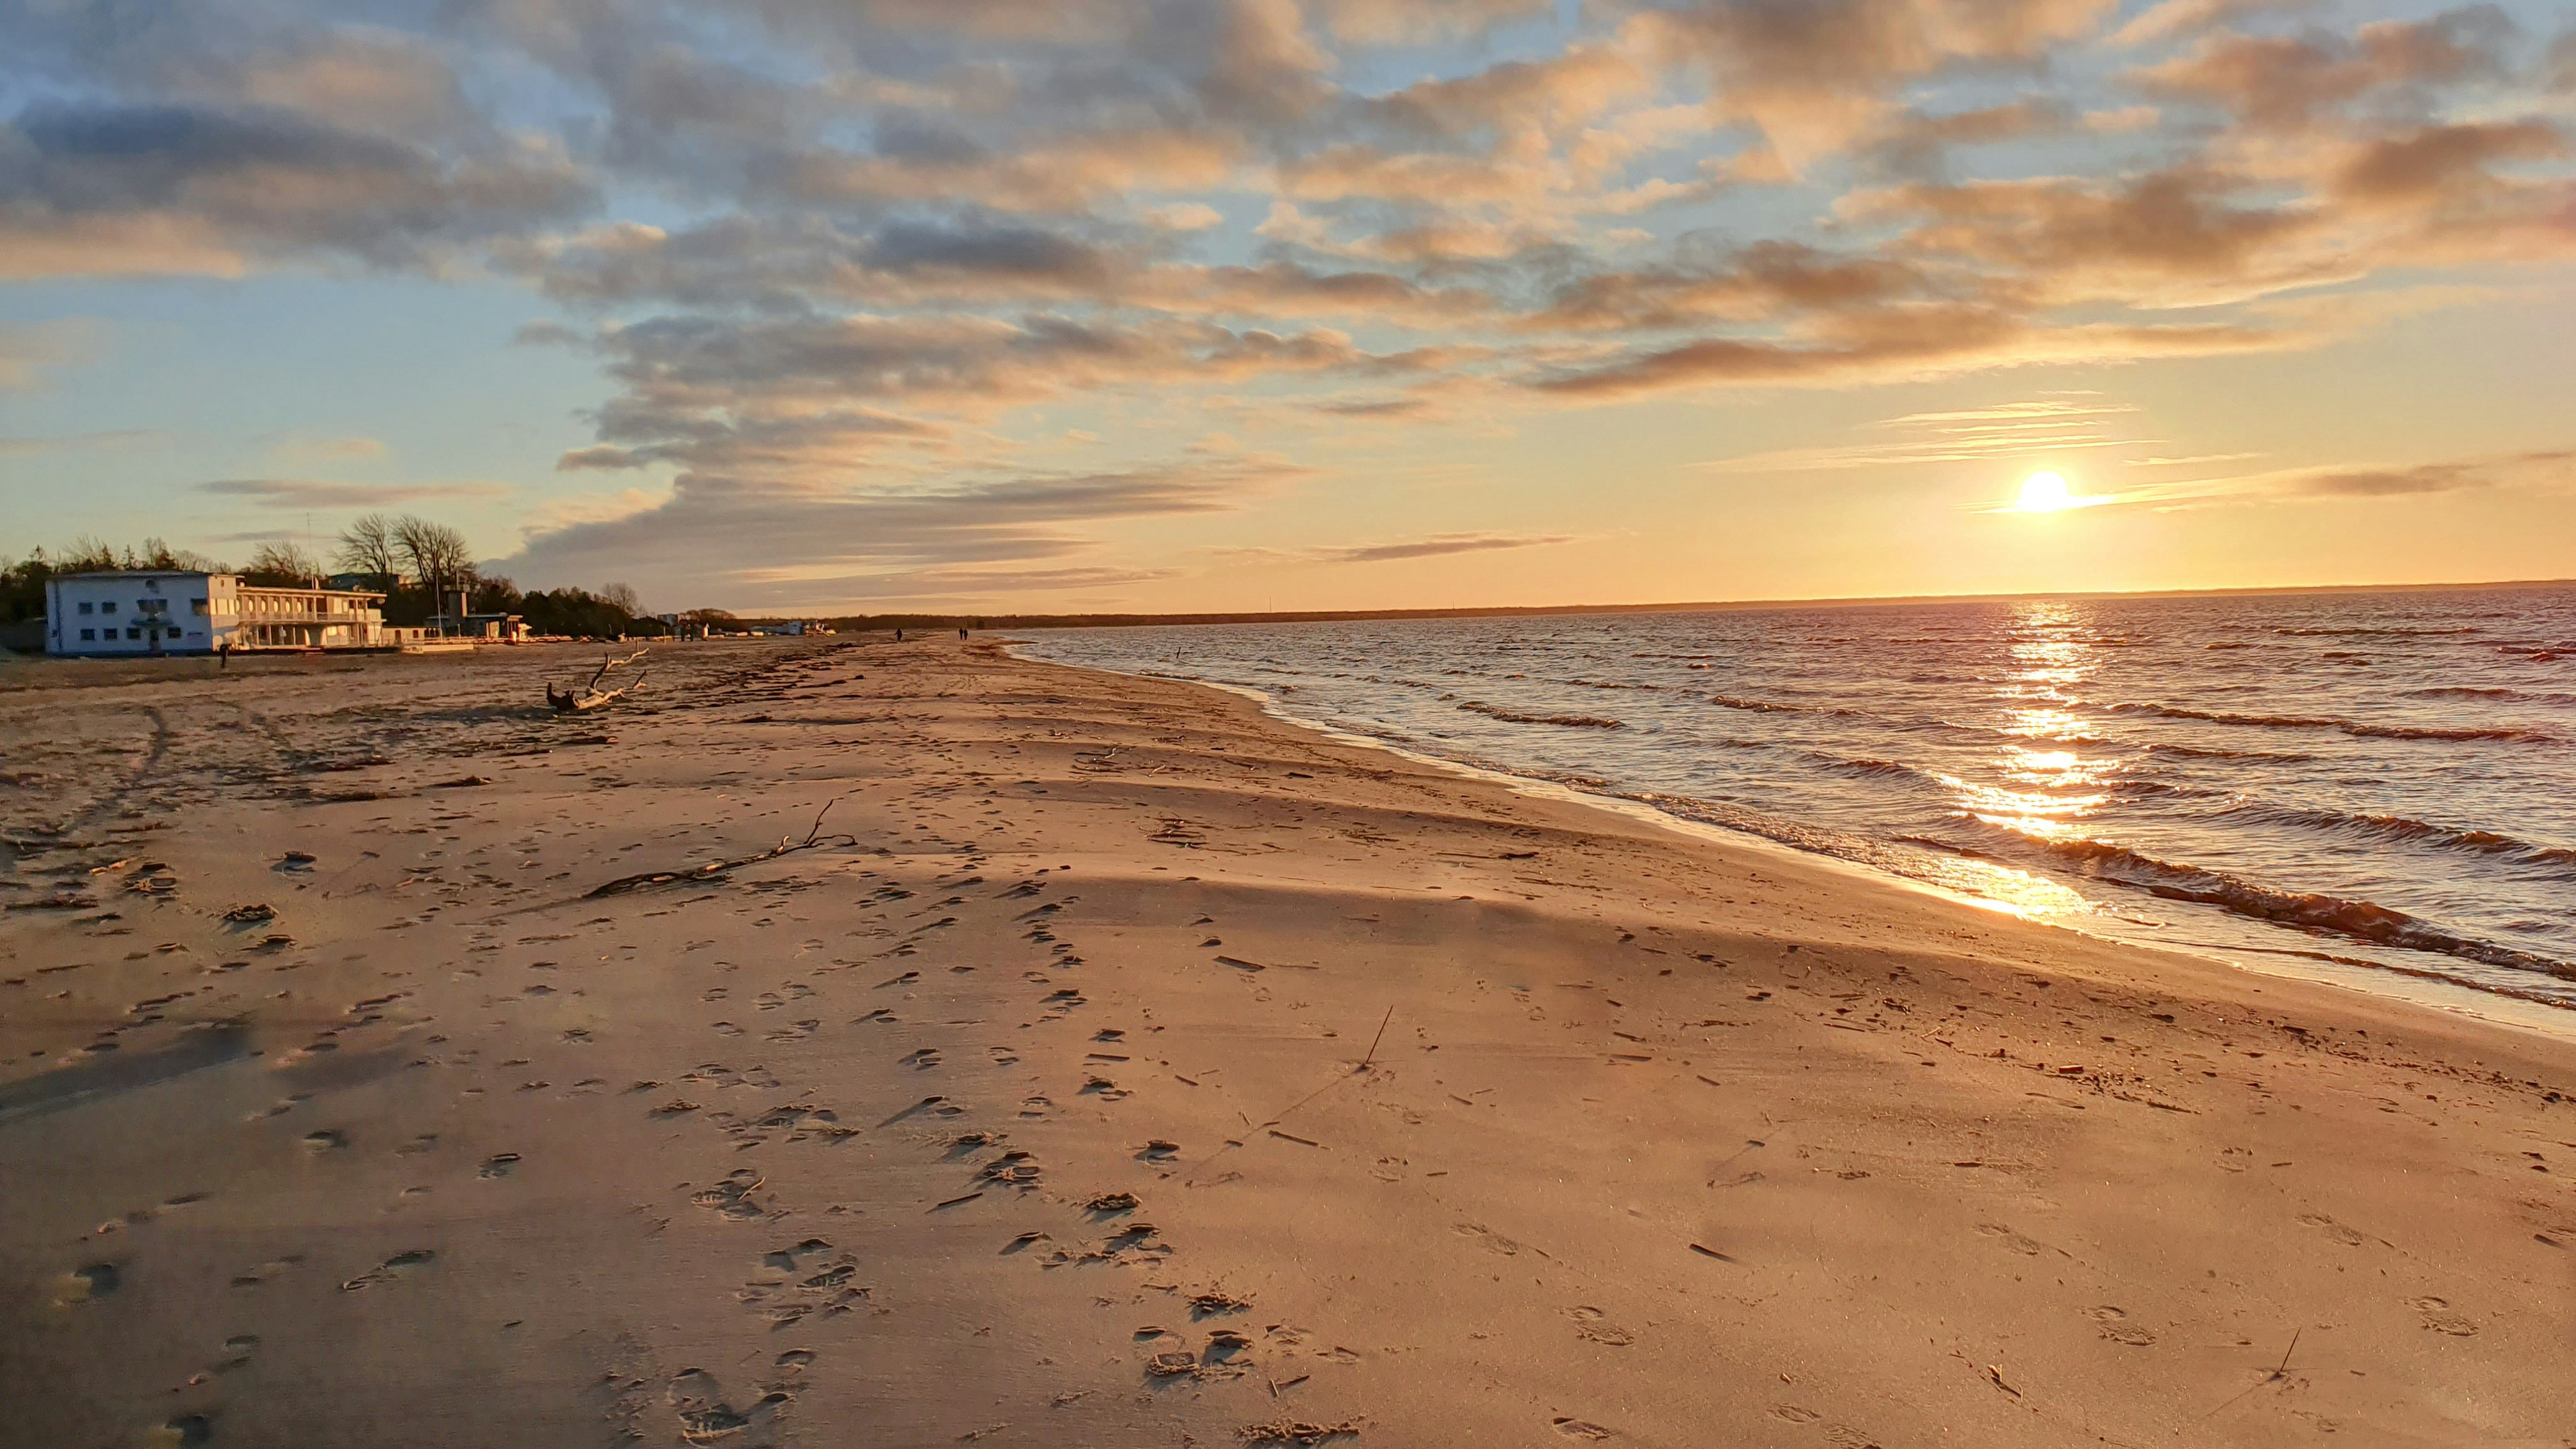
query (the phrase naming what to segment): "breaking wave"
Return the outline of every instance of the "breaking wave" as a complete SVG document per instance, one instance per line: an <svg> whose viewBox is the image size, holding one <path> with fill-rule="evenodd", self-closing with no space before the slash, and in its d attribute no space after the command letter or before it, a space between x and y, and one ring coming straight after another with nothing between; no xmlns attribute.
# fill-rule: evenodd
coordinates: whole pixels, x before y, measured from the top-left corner
<svg viewBox="0 0 2576 1449"><path fill-rule="evenodd" d="M2225 813L2349 836L2423 844L2430 847L2493 856L2535 866L2576 865L2576 847L2540 845L2494 831L2453 828L2394 814L2358 814L2331 810L2248 803Z"/></svg>
<svg viewBox="0 0 2576 1449"><path fill-rule="evenodd" d="M2559 735L2518 726L2454 727L2377 724L2333 716L2243 714L2199 710L2159 704L2121 703L2103 706L2110 713L2263 728L2333 730L2361 738L2464 742L2487 741L2530 743L2560 743Z"/></svg>
<svg viewBox="0 0 2576 1449"><path fill-rule="evenodd" d="M1459 701L1458 709L1477 713L1506 722L1614 730L1627 729L1627 725L1621 720L1579 715L1544 715L1524 713L1479 701Z"/></svg>

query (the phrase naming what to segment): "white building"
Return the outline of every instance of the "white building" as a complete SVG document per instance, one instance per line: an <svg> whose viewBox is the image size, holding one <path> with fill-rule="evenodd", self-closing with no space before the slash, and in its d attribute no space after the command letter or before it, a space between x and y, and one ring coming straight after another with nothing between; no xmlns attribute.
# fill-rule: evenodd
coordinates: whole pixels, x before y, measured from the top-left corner
<svg viewBox="0 0 2576 1449"><path fill-rule="evenodd" d="M180 571L111 571L59 576L48 581L46 637L49 654L84 656L135 656L212 653L228 644L233 650L372 648L387 644L380 609L384 594L364 591L246 585L238 575Z"/></svg>

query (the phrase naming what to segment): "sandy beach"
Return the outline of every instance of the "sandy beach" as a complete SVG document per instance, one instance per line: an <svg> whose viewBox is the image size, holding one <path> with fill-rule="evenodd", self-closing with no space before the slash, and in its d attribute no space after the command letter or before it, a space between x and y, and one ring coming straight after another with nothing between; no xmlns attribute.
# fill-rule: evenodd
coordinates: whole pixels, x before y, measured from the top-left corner
<svg viewBox="0 0 2576 1449"><path fill-rule="evenodd" d="M1097 1445L2180 1446L2576 1446L2576 1057L2566 1039L2183 956L2138 951L1326 739L1215 690L1024 662L989 642L867 637L659 647L638 695L579 717L548 714L541 687L585 678L599 651L539 647L442 658L19 665L0 675L0 957L0 1444L35 1446Z"/></svg>

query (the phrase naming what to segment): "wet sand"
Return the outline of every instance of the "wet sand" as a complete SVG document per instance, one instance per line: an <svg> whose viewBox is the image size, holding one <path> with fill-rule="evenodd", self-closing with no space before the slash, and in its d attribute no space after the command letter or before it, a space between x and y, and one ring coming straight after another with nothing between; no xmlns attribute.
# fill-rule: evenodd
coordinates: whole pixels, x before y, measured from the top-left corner
<svg viewBox="0 0 2576 1449"><path fill-rule="evenodd" d="M596 650L280 664L13 665L0 672L0 1183L0 1443L36 1445L1217 1445L1870 1445L2576 1445L2576 1065L2564 1040L2196 960L2116 947L1319 738L1219 692L1017 661L980 642L861 639L664 647L637 697L577 718L546 714L540 684L585 678Z"/></svg>

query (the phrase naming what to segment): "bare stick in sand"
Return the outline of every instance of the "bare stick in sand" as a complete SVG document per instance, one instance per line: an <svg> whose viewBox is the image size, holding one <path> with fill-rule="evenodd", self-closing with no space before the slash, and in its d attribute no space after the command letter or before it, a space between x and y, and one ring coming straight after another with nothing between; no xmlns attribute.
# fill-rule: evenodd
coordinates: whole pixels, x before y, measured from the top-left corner
<svg viewBox="0 0 2576 1449"><path fill-rule="evenodd" d="M2279 1364L2263 1378L2250 1385L2209 1412L2204 1418L2213 1417L2260 1388L2286 1380L2286 1368L2304 1330L2303 1325L2294 1331L2293 1336Z"/></svg>
<svg viewBox="0 0 2576 1449"><path fill-rule="evenodd" d="M1386 1014L1382 1019L1381 1026L1372 1043L1363 1061L1356 1070L1361 1072L1370 1071L1375 1052L1391 1019L1394 1007L1391 1003Z"/></svg>
<svg viewBox="0 0 2576 1449"><path fill-rule="evenodd" d="M829 837L820 837L820 825L831 807L847 797L846 793L826 802L818 814L805 841L792 843L784 838L777 847L755 855L734 860L714 862L680 871L645 872L612 880L584 894L584 899L593 899L671 883L704 881L745 866L761 863L800 851L838 845L857 846L856 835L844 833Z"/></svg>

